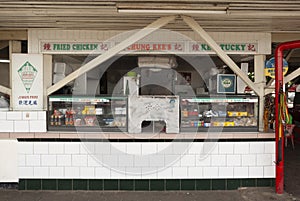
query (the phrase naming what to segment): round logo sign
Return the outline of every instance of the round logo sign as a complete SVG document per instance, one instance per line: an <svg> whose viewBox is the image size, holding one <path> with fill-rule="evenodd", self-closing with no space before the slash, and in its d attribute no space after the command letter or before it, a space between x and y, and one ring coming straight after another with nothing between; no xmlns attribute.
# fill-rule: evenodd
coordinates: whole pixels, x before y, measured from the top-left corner
<svg viewBox="0 0 300 201"><path fill-rule="evenodd" d="M273 57L267 61L265 65L265 76L268 76L272 78L275 78L275 58ZM287 73L288 69L288 64L286 60L284 58L283 60L283 75L285 75Z"/></svg>
<svg viewBox="0 0 300 201"><path fill-rule="evenodd" d="M226 78L222 80L222 86L225 88L227 88L231 87L232 83L232 81L230 79Z"/></svg>

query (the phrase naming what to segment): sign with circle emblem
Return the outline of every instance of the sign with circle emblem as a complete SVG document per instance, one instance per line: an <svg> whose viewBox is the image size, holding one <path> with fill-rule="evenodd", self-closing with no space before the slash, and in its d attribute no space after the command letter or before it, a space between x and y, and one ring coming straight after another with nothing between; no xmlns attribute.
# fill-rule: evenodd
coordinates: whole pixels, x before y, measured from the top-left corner
<svg viewBox="0 0 300 201"><path fill-rule="evenodd" d="M236 76L233 74L218 74L217 77L217 93L235 93L236 89Z"/></svg>

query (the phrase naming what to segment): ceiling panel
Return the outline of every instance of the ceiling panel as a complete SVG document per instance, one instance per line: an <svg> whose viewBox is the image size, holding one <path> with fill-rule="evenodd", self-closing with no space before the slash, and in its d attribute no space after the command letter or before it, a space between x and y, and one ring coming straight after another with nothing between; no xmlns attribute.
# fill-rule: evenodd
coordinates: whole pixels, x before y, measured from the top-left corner
<svg viewBox="0 0 300 201"><path fill-rule="evenodd" d="M25 30L31 28L72 29L112 30L121 30L140 29L152 22L159 17L168 14L160 13L155 13L159 10L177 10L177 14L183 11L223 11L225 14L196 14L190 13L205 30L210 31L234 31L273 32L300 33L300 1L252 0L253 1L235 0L229 1L225 0L221 1L209 0L202 1L182 0L173 1L167 0L155 1L157 0L148 0L144 2L137 0L133 0L129 1L125 0L107 1L99 0L85 0L81 1L77 0L52 0L48 1L36 0L21 0L17 1L0 1L0 30L13 30L11 29ZM191 30L182 20L177 20L176 23L170 23L165 27L176 30ZM150 10L150 13L120 13L118 9L127 9L134 10L139 9Z"/></svg>

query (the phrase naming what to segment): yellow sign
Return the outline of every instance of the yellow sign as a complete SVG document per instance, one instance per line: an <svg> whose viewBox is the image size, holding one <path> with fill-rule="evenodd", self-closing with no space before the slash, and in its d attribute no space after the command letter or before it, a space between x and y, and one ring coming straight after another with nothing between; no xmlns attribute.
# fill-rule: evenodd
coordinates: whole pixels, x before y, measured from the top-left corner
<svg viewBox="0 0 300 201"><path fill-rule="evenodd" d="M265 76L268 76L272 78L275 78L275 61L274 57L272 58L266 62L265 69ZM288 70L288 64L286 60L284 58L283 60L283 75L287 75L286 74Z"/></svg>

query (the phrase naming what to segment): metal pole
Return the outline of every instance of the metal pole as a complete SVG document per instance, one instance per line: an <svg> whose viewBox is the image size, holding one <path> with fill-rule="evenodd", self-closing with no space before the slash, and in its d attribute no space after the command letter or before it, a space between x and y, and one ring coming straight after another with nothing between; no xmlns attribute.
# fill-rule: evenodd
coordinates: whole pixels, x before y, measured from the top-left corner
<svg viewBox="0 0 300 201"><path fill-rule="evenodd" d="M276 49L275 54L275 125L276 147L276 193L279 194L283 194L284 190L284 132L282 119L279 118L280 110L281 106L280 101L281 94L284 93L283 90L283 51L287 49L291 49L300 48L300 41L293 41L291 42L283 43L279 45Z"/></svg>

